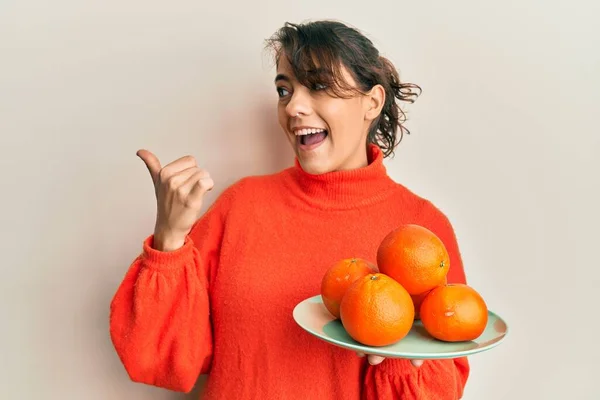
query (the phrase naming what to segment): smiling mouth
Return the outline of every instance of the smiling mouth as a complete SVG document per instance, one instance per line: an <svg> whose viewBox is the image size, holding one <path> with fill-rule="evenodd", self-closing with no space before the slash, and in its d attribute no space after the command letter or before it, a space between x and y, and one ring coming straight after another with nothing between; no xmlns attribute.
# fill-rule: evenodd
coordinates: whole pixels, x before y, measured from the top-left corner
<svg viewBox="0 0 600 400"><path fill-rule="evenodd" d="M325 140L328 135L328 131L324 129L302 129L295 132L296 137L299 144L303 146L310 146L318 144Z"/></svg>

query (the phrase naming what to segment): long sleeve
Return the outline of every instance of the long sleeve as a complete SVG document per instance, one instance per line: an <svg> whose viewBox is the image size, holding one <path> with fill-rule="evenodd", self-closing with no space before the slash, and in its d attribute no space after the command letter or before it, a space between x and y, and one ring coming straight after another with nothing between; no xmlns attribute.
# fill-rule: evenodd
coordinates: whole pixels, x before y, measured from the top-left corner
<svg viewBox="0 0 600 400"><path fill-rule="evenodd" d="M426 360L419 368L412 366L409 360L401 359L385 359L381 364L372 366L367 363L362 400L412 399L427 400L453 400L461 398L469 375L470 369L467 357L457 358L458 359ZM438 209L430 203L427 203L421 224L429 229L439 237L447 248L450 260L450 267L447 278L449 283L467 283L462 259L454 230L448 218Z"/></svg>
<svg viewBox="0 0 600 400"><path fill-rule="evenodd" d="M211 362L213 341L209 309L209 282L217 266L224 225L224 200L220 200L196 222L183 247L173 252L161 252L152 248L153 235L143 242L143 251L131 264L110 305L110 334L115 349L131 380L176 391L188 392L192 390L199 374L208 372Z"/></svg>
<svg viewBox="0 0 600 400"><path fill-rule="evenodd" d="M381 364L374 366L368 365L366 370L365 381L363 388L362 400L390 400L394 399L413 400L456 400L461 398L469 373L469 366L466 358L461 358L450 360L427 360L419 367L414 367L407 359L393 359L387 358Z"/></svg>

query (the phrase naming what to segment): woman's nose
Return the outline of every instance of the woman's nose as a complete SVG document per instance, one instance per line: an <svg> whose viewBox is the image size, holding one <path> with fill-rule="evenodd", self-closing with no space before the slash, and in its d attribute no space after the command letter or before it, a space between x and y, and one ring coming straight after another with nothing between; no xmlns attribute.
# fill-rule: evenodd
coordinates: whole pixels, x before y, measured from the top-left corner
<svg viewBox="0 0 600 400"><path fill-rule="evenodd" d="M295 91L286 107L286 112L289 117L294 117L300 114L307 115L311 113L312 107L310 94L304 92L307 92L302 89Z"/></svg>

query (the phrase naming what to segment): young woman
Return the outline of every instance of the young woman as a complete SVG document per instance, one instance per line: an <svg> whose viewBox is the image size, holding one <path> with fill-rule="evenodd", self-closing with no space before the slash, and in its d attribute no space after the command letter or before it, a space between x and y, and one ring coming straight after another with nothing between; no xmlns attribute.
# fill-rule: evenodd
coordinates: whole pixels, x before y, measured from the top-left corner
<svg viewBox="0 0 600 400"><path fill-rule="evenodd" d="M306 333L293 322L292 311L297 302L319 293L321 279L326 269L336 260L356 256L375 261L378 244L388 232L402 223L416 223L427 227L442 239L450 254L449 282L466 282L452 224L436 206L388 177L382 160L391 154L406 130L398 101L414 102L419 87L401 82L394 66L359 31L338 22L319 21L301 25L286 24L268 42L275 55L279 122L296 155L294 166L270 175L245 177L226 189L204 214L199 216L204 194L214 186L209 174L198 166L192 157L183 157L163 167L151 152L142 150L137 153L148 167L156 189L158 211L155 231L143 242L143 251L132 263L111 304L110 332L116 350L132 380L186 393L192 389L199 374L209 374L204 399L434 399L439 400L460 398L470 370L466 359L413 361L359 355L326 343Z"/></svg>

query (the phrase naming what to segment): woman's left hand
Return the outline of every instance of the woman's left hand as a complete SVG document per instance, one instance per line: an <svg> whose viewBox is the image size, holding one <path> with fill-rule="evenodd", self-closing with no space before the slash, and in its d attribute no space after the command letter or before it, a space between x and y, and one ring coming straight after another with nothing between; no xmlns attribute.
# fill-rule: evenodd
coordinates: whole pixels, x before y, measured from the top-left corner
<svg viewBox="0 0 600 400"><path fill-rule="evenodd" d="M381 363L385 358L385 357L378 356L374 355L367 355L368 360L369 364L373 365L377 365ZM423 364L423 360L411 359L411 364L415 367L419 367ZM359 357L362 357L366 355L363 353L357 353Z"/></svg>

